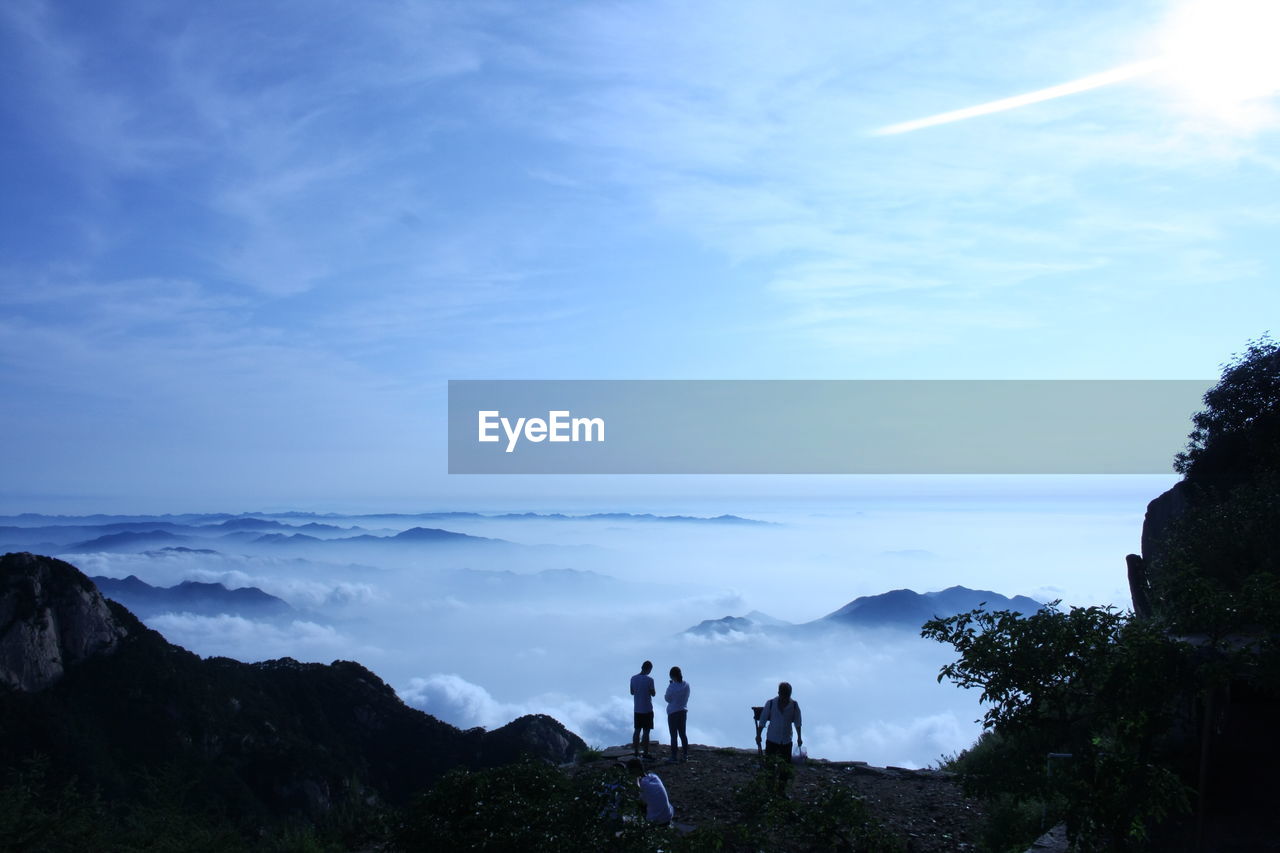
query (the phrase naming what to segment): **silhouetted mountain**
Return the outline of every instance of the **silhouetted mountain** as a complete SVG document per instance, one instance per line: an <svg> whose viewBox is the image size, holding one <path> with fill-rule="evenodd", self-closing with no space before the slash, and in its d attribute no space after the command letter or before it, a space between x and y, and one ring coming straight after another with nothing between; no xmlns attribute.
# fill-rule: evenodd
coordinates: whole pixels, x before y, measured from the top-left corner
<svg viewBox="0 0 1280 853"><path fill-rule="evenodd" d="M167 546L159 549L141 552L150 556L161 555L168 553L184 554L218 555L220 552L214 549L202 548L193 548L182 546Z"/></svg>
<svg viewBox="0 0 1280 853"><path fill-rule="evenodd" d="M434 528L413 527L388 538L398 542L445 542L458 543L462 542L473 543L496 543L502 540L485 537L481 537Z"/></svg>
<svg viewBox="0 0 1280 853"><path fill-rule="evenodd" d="M719 619L705 620L681 633L704 637L769 633L800 636L822 629L840 627L889 627L916 630L925 622L933 618L949 616L983 607L988 610L1011 610L1028 615L1041 609L1043 605L1025 596L1008 597L994 592L954 586L944 590L920 594L908 589L895 590L877 595L859 597L833 613L807 623L795 624L787 623L756 611L744 617L727 616Z"/></svg>
<svg viewBox="0 0 1280 853"><path fill-rule="evenodd" d="M91 578L105 596L120 603L136 614L144 618L163 612L185 612L203 615L227 614L248 617L269 617L285 615L293 609L286 602L255 587L229 589L222 584L187 581L171 587L152 586L131 575L123 579L95 576Z"/></svg>
<svg viewBox="0 0 1280 853"><path fill-rule="evenodd" d="M415 527L392 535L380 536L366 533L353 536L323 538L301 533L269 533L244 539L245 533L238 531L226 534L225 538L260 544L317 548L355 546L373 546L377 547L420 544L457 546L496 545L515 546L506 540L471 535L435 528Z"/></svg>
<svg viewBox="0 0 1280 853"><path fill-rule="evenodd" d="M363 528L355 527L346 528L336 525L311 522L292 528L299 531L307 531L318 532L327 531L346 532L359 531Z"/></svg>
<svg viewBox="0 0 1280 853"><path fill-rule="evenodd" d="M116 529L116 526L58 526L45 525L33 527L22 527L12 526L0 527L0 548L6 549L27 550L35 548L46 548L50 550L63 551L69 550L74 544L97 539L106 534L129 533L138 531ZM157 531L172 532L180 527L167 528L162 525L143 525L144 532Z"/></svg>
<svg viewBox="0 0 1280 853"><path fill-rule="evenodd" d="M698 636L724 636L736 633L741 634L761 633L767 626L748 617L725 616L721 618L704 620L697 625L685 630L683 633Z"/></svg>
<svg viewBox="0 0 1280 853"><path fill-rule="evenodd" d="M509 520L561 520L584 521L625 521L648 522L693 523L764 525L771 523L727 514L711 517L675 515L662 516L649 513L634 513L618 512L575 515L560 513L546 513L527 512L523 513L507 513L489 516L473 513L451 513L447 515L457 517L461 516L482 519Z"/></svg>
<svg viewBox="0 0 1280 853"><path fill-rule="evenodd" d="M104 528L110 525L138 524L142 525L211 526L228 522L278 520L322 519L333 520L358 519L447 520L507 520L530 519L557 520L618 520L759 525L772 523L733 515L708 517L677 515L663 516L648 513L629 513L623 512L576 515L561 513L537 513L533 512L488 514L470 511L445 511L414 513L379 513L351 514L284 511L286 512L166 514L155 516L131 516L98 514L78 516L64 516L27 513L0 517L0 524L19 524L24 527L42 526L87 526Z"/></svg>
<svg viewBox="0 0 1280 853"><path fill-rule="evenodd" d="M908 589L900 589L877 595L860 597L818 621L858 626L889 625L917 628L925 622L936 617L945 617L972 610L981 606L988 610L1011 610L1029 615L1042 608L1042 604L1024 596L1007 597L995 592L969 589L962 586L954 586L941 591L920 594Z"/></svg>
<svg viewBox="0 0 1280 853"><path fill-rule="evenodd" d="M0 771L9 772L38 753L58 776L98 790L107 802L130 802L157 774L170 773L190 787L183 795L212 811L251 821L257 816L324 813L339 802L402 801L455 766L479 767L505 761L523 751L557 762L567 761L586 745L552 718L527 716L493 732L459 730L403 703L388 685L356 662L302 663L286 658L249 665L225 658L203 659L169 643L117 602L107 600L76 567L56 559L22 553L0 557L0 682L11 686L0 691Z"/></svg>
<svg viewBox="0 0 1280 853"><path fill-rule="evenodd" d="M274 520L266 520L258 518L250 517L230 519L208 526L226 530L273 530L290 529L290 526Z"/></svg>
<svg viewBox="0 0 1280 853"><path fill-rule="evenodd" d="M323 541L319 538L305 534L297 533L293 534L275 533L268 533L251 539L251 542L265 544L286 544L317 543Z"/></svg>
<svg viewBox="0 0 1280 853"><path fill-rule="evenodd" d="M68 549L73 552L114 551L135 551L142 547L160 544L169 544L193 541L191 537L178 535L165 530L150 530L146 531L127 531L104 535L90 540L74 543Z"/></svg>

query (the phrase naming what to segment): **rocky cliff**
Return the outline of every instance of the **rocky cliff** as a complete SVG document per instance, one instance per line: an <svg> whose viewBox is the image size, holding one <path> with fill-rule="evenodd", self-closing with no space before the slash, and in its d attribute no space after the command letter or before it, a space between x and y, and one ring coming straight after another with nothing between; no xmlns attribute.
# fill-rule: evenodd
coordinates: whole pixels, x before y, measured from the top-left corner
<svg viewBox="0 0 1280 853"><path fill-rule="evenodd" d="M0 682L23 691L40 690L60 680L68 667L96 655L110 654L128 634L128 629L115 620L97 587L75 568L63 562L23 553L5 555L0 561Z"/></svg>

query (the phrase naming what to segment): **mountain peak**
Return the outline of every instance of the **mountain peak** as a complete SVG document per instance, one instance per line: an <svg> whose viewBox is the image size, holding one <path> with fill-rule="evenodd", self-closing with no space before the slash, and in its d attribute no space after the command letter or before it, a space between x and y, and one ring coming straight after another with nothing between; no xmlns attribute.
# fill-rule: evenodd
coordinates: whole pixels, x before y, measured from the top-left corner
<svg viewBox="0 0 1280 853"><path fill-rule="evenodd" d="M943 590L921 593L908 589L897 589L878 595L859 597L819 621L863 625L908 625L915 627L932 618L949 616L979 608L994 610L1010 609L1025 614L1032 614L1044 605L1024 596L1009 597L989 590L975 590L959 585L954 585Z"/></svg>

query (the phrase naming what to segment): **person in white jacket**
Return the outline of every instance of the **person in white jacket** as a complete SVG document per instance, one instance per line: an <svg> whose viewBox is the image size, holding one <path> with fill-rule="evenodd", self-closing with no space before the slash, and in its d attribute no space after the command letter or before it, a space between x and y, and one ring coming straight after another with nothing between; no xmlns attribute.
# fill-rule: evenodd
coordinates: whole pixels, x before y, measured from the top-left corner
<svg viewBox="0 0 1280 853"><path fill-rule="evenodd" d="M635 780L639 790L639 797L644 807L646 820L661 826L669 826L674 817L674 810L664 785L657 775L647 771L640 759L632 758L626 765Z"/></svg>
<svg viewBox="0 0 1280 853"><path fill-rule="evenodd" d="M668 763L675 763L677 759L677 736L682 743L683 751L681 760L688 761L688 739L686 729L688 700L690 695L690 686L683 678L681 668L674 665L670 671L670 681L663 696L667 704L667 714L671 743L671 753Z"/></svg>

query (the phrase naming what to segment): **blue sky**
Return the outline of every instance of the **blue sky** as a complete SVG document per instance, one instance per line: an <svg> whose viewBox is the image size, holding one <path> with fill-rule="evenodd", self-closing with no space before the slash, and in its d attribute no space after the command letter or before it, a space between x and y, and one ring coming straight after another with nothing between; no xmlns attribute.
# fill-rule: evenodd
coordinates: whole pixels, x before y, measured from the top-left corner
<svg viewBox="0 0 1280 853"><path fill-rule="evenodd" d="M176 511L274 505L435 506L482 495L626 493L629 484L564 478L542 485L445 476L445 381L474 378L1202 378L1274 323L1280 206L1273 68L1253 69L1249 91L1194 86L1186 74L1158 74L1010 111L898 135L876 135L887 125L1051 86L1153 56L1187 3L1015 2L724 2L46 3L16 0L0 8L0 182L0 384L5 507L21 510ZM1263 28L1221 13L1227 41Z"/></svg>

